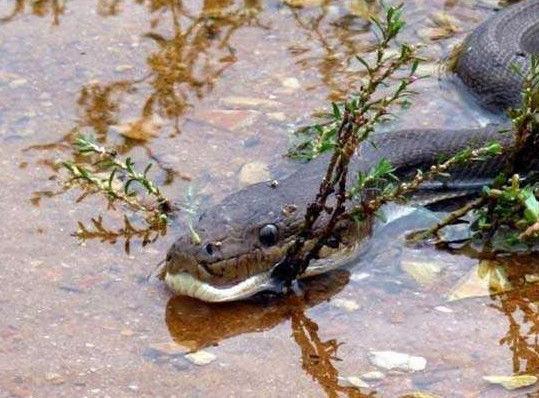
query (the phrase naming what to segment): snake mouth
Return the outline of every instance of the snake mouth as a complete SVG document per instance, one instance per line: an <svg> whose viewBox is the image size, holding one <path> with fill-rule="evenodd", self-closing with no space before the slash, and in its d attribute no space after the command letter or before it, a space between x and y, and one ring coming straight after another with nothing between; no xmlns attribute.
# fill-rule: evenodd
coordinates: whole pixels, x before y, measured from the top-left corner
<svg viewBox="0 0 539 398"><path fill-rule="evenodd" d="M221 302L242 300L261 292L271 292L279 294L283 292L284 281L274 276L273 272L276 266L284 256L293 239L291 238L281 245L263 251L259 249L246 254L212 263L197 262L195 256L177 253L168 257L161 277L169 288L176 294L189 296L208 302ZM345 239L336 244L325 246L319 251L319 259L311 263L300 279L307 278L321 274L337 268L357 257L358 250L361 245L361 237L370 232L370 224L365 222L365 228L351 228ZM304 249L308 251L315 245L317 239L312 239L305 243Z"/></svg>
<svg viewBox="0 0 539 398"><path fill-rule="evenodd" d="M245 299L263 291L268 292L281 293L283 290L283 284L276 279L271 277L271 271L266 271L250 277L234 285L227 287L218 287L206 282L200 280L185 272L180 272L175 274L165 273L164 280L167 285L174 293L195 298L207 302L212 302L216 303L234 301Z"/></svg>

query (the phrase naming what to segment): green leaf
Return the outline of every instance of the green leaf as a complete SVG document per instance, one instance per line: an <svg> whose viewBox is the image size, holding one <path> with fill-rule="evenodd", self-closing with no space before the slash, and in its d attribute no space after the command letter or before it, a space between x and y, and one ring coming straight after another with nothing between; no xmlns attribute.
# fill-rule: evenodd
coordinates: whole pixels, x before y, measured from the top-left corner
<svg viewBox="0 0 539 398"><path fill-rule="evenodd" d="M526 219L529 223L536 223L539 219L539 203L536 198L533 192L529 190L526 190L522 192L525 196L524 202L525 208L524 215Z"/></svg>
<svg viewBox="0 0 539 398"><path fill-rule="evenodd" d="M333 117L336 119L341 119L341 112L339 106L334 102L332 102L333 112Z"/></svg>
<svg viewBox="0 0 539 398"><path fill-rule="evenodd" d="M108 181L108 187L112 192L113 188L112 183L115 175L117 171L117 168L114 168L111 172Z"/></svg>

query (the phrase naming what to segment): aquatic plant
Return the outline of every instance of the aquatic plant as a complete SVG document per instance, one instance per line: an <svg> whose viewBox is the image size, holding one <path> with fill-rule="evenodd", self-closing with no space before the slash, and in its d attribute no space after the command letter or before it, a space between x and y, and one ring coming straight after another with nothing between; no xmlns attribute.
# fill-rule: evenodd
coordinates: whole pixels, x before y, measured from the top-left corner
<svg viewBox="0 0 539 398"><path fill-rule="evenodd" d="M518 245L530 246L536 243L539 236L539 182L535 173L530 173L525 177L519 175L517 171L526 170L537 163L536 159L539 139L539 57L532 55L529 71L523 71L515 66L514 72L520 74L523 79L522 96L521 105L508 111L512 124L512 129L503 133L514 135L514 145L507 150L505 168L490 186L485 186L481 196L476 200L453 212L444 220L429 230L425 236L435 235L443 228L461 220L464 215L472 213L474 220L471 224L474 239L481 241L488 248L499 251Z"/></svg>
<svg viewBox="0 0 539 398"><path fill-rule="evenodd" d="M420 60L414 47L407 44L401 44L399 55L387 55L390 46L404 25L400 7L388 7L385 20L371 19L378 29L379 37L375 59L370 62L362 58L357 58L367 71L366 81L360 91L345 102L332 104L332 111L322 115L323 121L298 131L300 142L289 151L289 156L307 161L325 152L332 152L332 157L316 198L308 207L303 228L274 272L289 282L305 271L311 260L318 258L319 252L331 236L338 222L349 217L361 220L373 215L388 201L403 201L411 194L417 191L423 182L450 175L451 167L458 164L485 160L502 154L503 148L498 142L491 142L479 148L468 148L445 160L433 165L426 171L418 170L411 180L399 182L389 161L383 160L366 173L360 173L351 187L347 186L348 165L356 148L367 140L377 124L392 117L391 110L398 104L406 107L413 92L409 87L419 78L416 74ZM530 70L525 72L515 69L515 73L523 73L522 105L508 112L514 125L511 131L515 136L515 144L504 154L507 160L504 172L499 175L491 186L485 187L481 196L453 212L444 220L421 235L422 239L434 235L448 225L461 221L462 217L470 213L475 214L475 221L471 226L474 236L487 242L499 231L505 230L506 240L514 243L539 238L539 219L538 184L521 178L515 171L523 169L522 165L531 164L535 156L538 140L539 58L533 57ZM382 95L378 93L396 73L404 68L408 68L408 74L398 76L399 82L390 95ZM329 213L329 220L325 223L321 234L314 236L314 225L324 211ZM308 251L304 249L306 240L315 238L316 242ZM374 188L377 193L374 197L364 193ZM355 204L346 208L344 203L353 199ZM330 198L334 199L330 206Z"/></svg>
<svg viewBox="0 0 539 398"><path fill-rule="evenodd" d="M359 92L354 94L347 101L332 104L332 111L327 113L324 122L308 127L301 132L306 139L290 152L291 157L310 159L326 151L332 151L331 159L315 200L308 205L302 229L290 246L285 257L274 270L274 274L287 281L291 281L304 272L311 260L317 258L320 251L330 237L339 220L350 215L346 210L345 204L352 196L347 186L348 169L351 158L359 145L367 140L377 124L392 117L392 111L398 106L406 107L413 92L410 88L419 78L416 72L420 61L416 47L405 43L399 44L397 51L390 48L396 44L395 40L405 24L402 15L402 6L386 7L384 20L374 16L370 18L377 30L378 40L372 61L357 56L358 61L366 70L365 81ZM370 176L358 177L358 185L390 176L391 168L387 163L381 163L373 171ZM320 235L314 237L313 230L314 226L324 212L329 212L329 218ZM389 79L394 77L399 73L398 83L389 93L381 94L381 87L386 88ZM307 251L304 250L306 241L316 238L314 246ZM360 191L362 187L357 187L356 191ZM361 211L359 207L355 209Z"/></svg>
<svg viewBox="0 0 539 398"><path fill-rule="evenodd" d="M70 183L75 183L89 193L95 192L104 194L111 204L115 202L122 202L133 210L142 213L148 225L153 228L157 227L161 228L166 226L168 215L173 211L171 203L161 192L156 183L151 180L148 175L152 165L150 162L142 171L138 171L132 159L128 157L124 160L118 158L117 153L98 144L92 136L78 136L73 143L77 155L81 155L87 158L93 156L84 163L71 160L62 162L63 167L70 173ZM148 198L153 199L150 201L144 200ZM136 184L140 189L135 189ZM144 199L141 194L145 194Z"/></svg>

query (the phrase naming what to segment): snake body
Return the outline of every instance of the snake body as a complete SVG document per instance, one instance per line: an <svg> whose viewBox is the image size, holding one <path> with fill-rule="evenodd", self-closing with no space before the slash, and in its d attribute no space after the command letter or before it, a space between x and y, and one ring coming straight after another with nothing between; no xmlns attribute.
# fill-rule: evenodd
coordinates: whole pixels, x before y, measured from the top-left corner
<svg viewBox="0 0 539 398"><path fill-rule="evenodd" d="M161 276L173 292L212 302L238 300L263 290L279 289L278 283L271 275L271 269L283 256L301 227L307 204L314 198L327 166L328 156L323 156L299 167L297 171L277 184L261 183L252 185L229 196L221 203L206 210L193 227L204 241L194 245L189 234L181 235L169 250ZM539 52L539 0L527 0L504 9L483 23L466 38L456 65L456 73L487 108L501 110L519 104L523 77L514 72L512 65L517 65L525 73L529 68L530 54ZM501 139L495 126L478 129L448 130L404 130L393 133L374 135L375 146L364 145L353 158L350 175L367 170L384 158L392 162L398 176L405 176L420 168L428 167L442 156L449 156L467 147ZM334 243L323 248L320 260L310 265L304 277L321 273L338 266L355 256L360 242L371 233L372 219L360 223L344 222L336 228ZM499 159L459 169L453 174L454 182L494 176L499 170L501 163ZM511 144L511 138L502 138L504 145Z"/></svg>

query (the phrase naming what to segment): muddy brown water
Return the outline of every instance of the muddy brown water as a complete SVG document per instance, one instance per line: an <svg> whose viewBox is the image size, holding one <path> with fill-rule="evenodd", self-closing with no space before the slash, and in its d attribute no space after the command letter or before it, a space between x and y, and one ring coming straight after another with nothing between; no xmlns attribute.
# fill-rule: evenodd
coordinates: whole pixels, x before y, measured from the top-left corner
<svg viewBox="0 0 539 398"><path fill-rule="evenodd" d="M313 111L353 89L360 74L352 56L372 49L372 39L359 2L354 14L344 2L305 1L313 6L297 9L277 1L233 0L148 1L80 0L76 2L11 0L0 3L0 215L3 222L0 251L0 397L80 397L160 396L165 397L262 396L266 397L361 396L396 397L419 391L442 397L517 397L538 395L538 386L510 392L481 379L488 375L537 374L539 364L536 274L539 264L533 257L495 261L425 248L403 246L403 231L424 224L432 216L419 213L381 231L356 266L307 282L304 296L214 306L179 297L175 298L161 285L146 279L183 226L180 219L152 244L142 245L136 236L127 247L123 237L102 242L98 237L81 242L71 236L80 221L87 226L91 218L103 215L104 225L112 230L122 227L122 209L107 210L104 200L94 195L76 203L81 193L75 189L61 192L63 173L58 173L55 161L71 156L67 143L75 130L96 135L103 142L141 163L157 162L154 175L168 196L181 199L191 186L204 205L218 201L250 179L268 175L280 177L295 167L283 158L291 131L309 120ZM447 127L481 126L497 117L486 114L445 75L438 61L449 55L453 46L500 5L495 1L407 0L405 40L425 42L426 71L432 77L421 82L411 110L385 130L404 126ZM425 370L413 372L378 369L369 361L369 352L388 350L426 358ZM377 370L385 375L361 390L347 385L346 378ZM214 360L206 365L195 365L184 354L204 350ZM242 166L255 161L269 166L262 173L240 177Z"/></svg>

